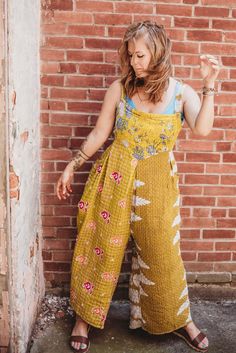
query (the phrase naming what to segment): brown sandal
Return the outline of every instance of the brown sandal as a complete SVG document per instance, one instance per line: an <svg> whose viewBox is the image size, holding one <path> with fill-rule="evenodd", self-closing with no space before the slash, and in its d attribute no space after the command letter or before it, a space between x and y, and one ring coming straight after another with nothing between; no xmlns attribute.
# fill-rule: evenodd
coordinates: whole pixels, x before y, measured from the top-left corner
<svg viewBox="0 0 236 353"><path fill-rule="evenodd" d="M70 336L69 344L70 344L71 349L75 350L73 351L79 353L84 353L88 352L88 351L90 347L90 342L88 337L76 335L72 335L74 336ZM88 345L84 348L81 348L77 349L72 346L72 342L77 342L82 343ZM91 327L88 323L88 329L87 331L88 333Z"/></svg>
<svg viewBox="0 0 236 353"><path fill-rule="evenodd" d="M192 341L187 331L183 328L176 329L178 330L173 331L174 334L184 339L189 346L195 350L201 352L205 352L208 350L208 346L204 348L198 347L198 344L207 336L202 332L200 330L200 332Z"/></svg>

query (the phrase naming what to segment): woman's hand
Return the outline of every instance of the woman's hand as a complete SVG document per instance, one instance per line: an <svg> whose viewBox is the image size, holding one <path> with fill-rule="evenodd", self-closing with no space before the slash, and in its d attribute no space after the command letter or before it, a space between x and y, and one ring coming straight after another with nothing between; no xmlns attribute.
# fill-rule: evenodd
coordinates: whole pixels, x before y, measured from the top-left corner
<svg viewBox="0 0 236 353"><path fill-rule="evenodd" d="M71 184L71 180L72 182L74 172L73 170L73 166L69 163L66 167L62 174L58 180L56 188L57 197L60 199L58 200L65 199L69 196L72 191Z"/></svg>
<svg viewBox="0 0 236 353"><path fill-rule="evenodd" d="M200 63L200 70L202 78L205 84L209 84L214 83L218 75L220 70L220 66L219 61L215 56L208 54L204 55L201 55L200 58L201 62Z"/></svg>

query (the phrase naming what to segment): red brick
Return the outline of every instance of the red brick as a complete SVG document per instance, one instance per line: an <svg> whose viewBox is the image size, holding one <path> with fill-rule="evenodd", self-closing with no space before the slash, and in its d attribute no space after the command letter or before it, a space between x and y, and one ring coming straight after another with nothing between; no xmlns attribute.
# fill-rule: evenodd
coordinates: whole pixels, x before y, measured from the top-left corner
<svg viewBox="0 0 236 353"><path fill-rule="evenodd" d="M71 0L45 0L41 3L42 9L47 10L73 10L73 1Z"/></svg>
<svg viewBox="0 0 236 353"><path fill-rule="evenodd" d="M45 43L44 45L50 48L50 47L55 48L64 48L62 49L71 48L82 48L83 46L83 40L84 39L75 37L76 38L68 37L58 37L55 36L51 37L45 37Z"/></svg>
<svg viewBox="0 0 236 353"><path fill-rule="evenodd" d="M186 175L185 178L185 183L188 184L218 184L219 180L219 176L215 175L196 175L192 174L190 175Z"/></svg>
<svg viewBox="0 0 236 353"><path fill-rule="evenodd" d="M75 64L71 63L60 63L58 67L58 72L63 73L75 73L77 71L76 66Z"/></svg>
<svg viewBox="0 0 236 353"><path fill-rule="evenodd" d="M185 228L191 228L191 229L195 228L199 229L200 228L215 228L215 220L211 218L208 219L204 217L203 218L197 217L199 218L190 217L188 218L182 218L182 227Z"/></svg>
<svg viewBox="0 0 236 353"><path fill-rule="evenodd" d="M185 250L200 251L205 250L205 251L209 250L209 251L214 249L214 243L211 241L194 241L190 240L192 241L181 241L180 246L181 246L181 250Z"/></svg>
<svg viewBox="0 0 236 353"><path fill-rule="evenodd" d="M214 253L208 252L204 253L198 253L198 260L201 261L210 261L208 262L217 261L229 261L231 257L231 254L227 252L216 252Z"/></svg>
<svg viewBox="0 0 236 353"><path fill-rule="evenodd" d="M214 144L210 141L201 141L185 140L187 141L180 140L178 144L178 146L183 152L183 150L186 151L213 151L214 149Z"/></svg>
<svg viewBox="0 0 236 353"><path fill-rule="evenodd" d="M196 261L197 256L196 253L190 252L181 252L181 256L184 262L185 261Z"/></svg>
<svg viewBox="0 0 236 353"><path fill-rule="evenodd" d="M104 22L107 25L129 25L131 22L132 24L132 15L127 15L122 14L122 16L118 14L96 14L95 12L94 16L94 20L95 24L103 24L104 26Z"/></svg>
<svg viewBox="0 0 236 353"><path fill-rule="evenodd" d="M87 125L88 123L88 115L74 114L68 114L62 113L56 114L58 113L52 113L51 116L51 124L59 124L66 125L70 124L75 125Z"/></svg>
<svg viewBox="0 0 236 353"><path fill-rule="evenodd" d="M199 44L197 43L188 43L187 47L186 44L187 43L177 42L173 42L172 45L172 51L174 52L187 53L198 54L199 52Z"/></svg>
<svg viewBox="0 0 236 353"><path fill-rule="evenodd" d="M101 109L101 103L87 102L68 102L67 107L68 105L68 111L91 113L99 113Z"/></svg>
<svg viewBox="0 0 236 353"><path fill-rule="evenodd" d="M67 54L67 60L71 61L84 62L82 61L89 62L94 62L92 61L102 62L103 60L103 54L102 52L92 51L87 51L86 49L83 49L79 50L71 50L73 51L68 50L66 54ZM115 54L116 56L118 55L116 54Z"/></svg>
<svg viewBox="0 0 236 353"><path fill-rule="evenodd" d="M187 39L191 41L191 40L196 41L222 41L222 33L219 31L213 31L211 30L207 31L199 30L200 29L193 31L187 31Z"/></svg>
<svg viewBox="0 0 236 353"><path fill-rule="evenodd" d="M72 128L67 126L68 127L62 126L55 126L42 125L41 128L41 134L45 135L46 136L67 136L67 137L71 136L72 132Z"/></svg>
<svg viewBox="0 0 236 353"><path fill-rule="evenodd" d="M120 44L120 40L116 39L105 39L89 38L85 38L85 47L87 48L104 50L107 49L111 50L112 49L117 50L117 49L121 43Z"/></svg>
<svg viewBox="0 0 236 353"><path fill-rule="evenodd" d="M111 75L115 75L115 69L114 65L104 64L92 64L90 65L83 63L79 65L79 70L80 74L95 75L95 74L102 75L107 75L107 74Z"/></svg>
<svg viewBox="0 0 236 353"><path fill-rule="evenodd" d="M229 142L217 142L216 145L216 151L230 151L231 149L231 143Z"/></svg>
<svg viewBox="0 0 236 353"><path fill-rule="evenodd" d="M43 250L42 252L43 260L52 260L52 253L49 251L47 251Z"/></svg>
<svg viewBox="0 0 236 353"><path fill-rule="evenodd" d="M200 239L200 230L198 229L181 229L180 232L181 239Z"/></svg>
<svg viewBox="0 0 236 353"><path fill-rule="evenodd" d="M55 75L50 75L46 76L41 76L41 83L42 85L55 86L63 86L64 84L64 78L63 76Z"/></svg>
<svg viewBox="0 0 236 353"><path fill-rule="evenodd" d="M192 7L190 6L173 5L163 5L160 4L156 5L156 12L159 16L159 14L173 15L187 16L191 16L192 12Z"/></svg>
<svg viewBox="0 0 236 353"><path fill-rule="evenodd" d="M52 63L42 62L41 65L41 73L45 74L49 73L47 74L55 74L59 72L58 70L59 66L58 63Z"/></svg>
<svg viewBox="0 0 236 353"><path fill-rule="evenodd" d="M174 23L175 27L192 28L209 28L209 20L203 19L192 18L184 17L180 17L174 16Z"/></svg>
<svg viewBox="0 0 236 353"><path fill-rule="evenodd" d="M203 5L207 5L211 6L214 5L221 6L225 6L227 4L227 6L234 7L235 3L235 0L227 0L227 3L226 1L226 0L201 0L202 4ZM209 10L210 12L210 9Z"/></svg>
<svg viewBox="0 0 236 353"><path fill-rule="evenodd" d="M44 34L65 34L66 32L67 27L66 24L43 24L41 27L41 32Z"/></svg>
<svg viewBox="0 0 236 353"><path fill-rule="evenodd" d="M139 3L129 2L116 2L114 3L115 7L115 12L118 13L133 13L148 14L152 14L153 12L153 4L146 4L143 2Z"/></svg>
<svg viewBox="0 0 236 353"><path fill-rule="evenodd" d="M186 161L197 162L219 162L220 160L220 154L212 153L187 153L186 156Z"/></svg>
<svg viewBox="0 0 236 353"><path fill-rule="evenodd" d="M229 15L229 8L215 7L210 7L212 8L200 6L196 6L194 9L194 14L196 17L205 16L209 18L210 17L228 17Z"/></svg>
<svg viewBox="0 0 236 353"><path fill-rule="evenodd" d="M217 271L230 272L235 272L236 268L236 262L231 262L233 263L218 263L214 264L214 271L219 272Z"/></svg>
<svg viewBox="0 0 236 353"><path fill-rule="evenodd" d="M235 236L235 232L234 230L216 229L213 230L209 229L205 230L204 228L203 233L203 239L221 239L234 238Z"/></svg>
<svg viewBox="0 0 236 353"><path fill-rule="evenodd" d="M211 216L217 218L222 217L226 217L226 210L224 209L212 209L211 212Z"/></svg>
<svg viewBox="0 0 236 353"><path fill-rule="evenodd" d="M103 78L101 77L92 77L82 76L76 75L78 76L68 76L66 79L65 86L76 87L86 87L90 88L93 87L97 87L102 86Z"/></svg>
<svg viewBox="0 0 236 353"><path fill-rule="evenodd" d="M213 263L209 263L203 262L204 263L194 262L188 262L185 264L185 268L187 272L194 272L209 271L213 271Z"/></svg>
<svg viewBox="0 0 236 353"><path fill-rule="evenodd" d="M55 150L51 149L47 150L48 149L43 149L41 152L41 156L44 161L44 159L49 160L67 160L71 157L71 153L70 151L62 150Z"/></svg>
<svg viewBox="0 0 236 353"><path fill-rule="evenodd" d="M196 217L208 217L210 216L210 212L211 212L210 208L194 208L193 211L193 216Z"/></svg>
<svg viewBox="0 0 236 353"><path fill-rule="evenodd" d="M230 218L232 219L221 219L217 220L217 227L222 228L236 228L236 218L234 219Z"/></svg>
<svg viewBox="0 0 236 353"><path fill-rule="evenodd" d="M79 12L112 12L113 10L113 6L112 2L106 1L102 1L102 3L99 1L93 1L89 0L87 1L77 0L76 3L76 7Z"/></svg>
<svg viewBox="0 0 236 353"><path fill-rule="evenodd" d="M212 27L213 31L215 29L221 29L225 31L234 31L235 29L235 21L231 20L220 20L216 19L218 20L212 20Z"/></svg>
<svg viewBox="0 0 236 353"><path fill-rule="evenodd" d="M41 48L40 52L40 56L41 60L50 61L63 61L64 59L65 54L63 50L57 50L51 49Z"/></svg>
<svg viewBox="0 0 236 353"><path fill-rule="evenodd" d="M221 195L228 195L230 196L236 192L236 187L232 187L214 186L206 186L208 187L204 187L204 195L216 195L214 196Z"/></svg>
<svg viewBox="0 0 236 353"><path fill-rule="evenodd" d="M216 199L214 198L216 197L195 197L191 196L191 197L184 196L182 199L182 205L185 206L191 205L192 206L215 206Z"/></svg>
<svg viewBox="0 0 236 353"><path fill-rule="evenodd" d="M53 253L53 261L65 261L69 262L70 261L71 263L72 259L73 253L72 251L57 251Z"/></svg>
<svg viewBox="0 0 236 353"><path fill-rule="evenodd" d="M91 13L71 12L55 11L54 14L53 19L55 23L64 23L69 24L74 23L78 24L78 23L82 24L83 23L92 24L93 20L93 14Z"/></svg>
<svg viewBox="0 0 236 353"><path fill-rule="evenodd" d="M68 35L89 36L97 36L104 37L105 35L105 26L87 25L70 25L72 26L68 26L68 32L67 30Z"/></svg>
<svg viewBox="0 0 236 353"><path fill-rule="evenodd" d="M56 139L52 139L51 142L52 149L53 148L68 148L69 150L70 146L69 140L68 138L66 139L60 138L59 140L55 138Z"/></svg>
<svg viewBox="0 0 236 353"><path fill-rule="evenodd" d="M216 251L220 250L227 251L232 251L236 250L236 241L232 242L234 241L228 241L226 242L216 242L215 247Z"/></svg>
<svg viewBox="0 0 236 353"><path fill-rule="evenodd" d="M65 263L57 262L53 261L53 262L44 261L44 271L56 271L54 272L63 271L70 271L71 265L71 263Z"/></svg>
<svg viewBox="0 0 236 353"><path fill-rule="evenodd" d="M47 250L55 250L59 249L64 250L68 250L70 249L69 245L70 245L68 240L56 240L46 239L43 241L44 249Z"/></svg>

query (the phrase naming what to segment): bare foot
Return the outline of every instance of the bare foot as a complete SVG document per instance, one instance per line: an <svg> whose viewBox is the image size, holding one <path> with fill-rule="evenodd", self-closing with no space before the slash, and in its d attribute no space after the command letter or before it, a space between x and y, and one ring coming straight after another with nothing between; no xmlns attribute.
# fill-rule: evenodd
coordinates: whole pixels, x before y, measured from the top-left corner
<svg viewBox="0 0 236 353"><path fill-rule="evenodd" d="M72 332L71 335L76 335L81 336L88 337L88 331L87 333L88 325L82 318L80 318L77 314L76 316L76 322L75 324ZM71 343L72 347L73 347L78 350L81 346L81 349L83 349L87 347L87 345L83 343L77 342L73 342Z"/></svg>
<svg viewBox="0 0 236 353"><path fill-rule="evenodd" d="M188 333L190 337L192 340L198 335L200 331L193 322L191 322L186 326L184 326L184 327ZM198 345L199 348L207 348L209 344L209 342L206 336Z"/></svg>

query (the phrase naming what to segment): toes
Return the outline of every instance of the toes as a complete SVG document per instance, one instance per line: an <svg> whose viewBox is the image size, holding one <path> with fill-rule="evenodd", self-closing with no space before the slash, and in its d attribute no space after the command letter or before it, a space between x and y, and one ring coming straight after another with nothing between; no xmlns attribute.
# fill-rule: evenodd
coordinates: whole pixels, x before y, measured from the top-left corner
<svg viewBox="0 0 236 353"><path fill-rule="evenodd" d="M200 347L198 348L204 348L208 347L208 339L206 338L204 338L202 342L200 342L198 346Z"/></svg>
<svg viewBox="0 0 236 353"><path fill-rule="evenodd" d="M79 349L80 347L80 343L76 343L76 347L74 348Z"/></svg>

